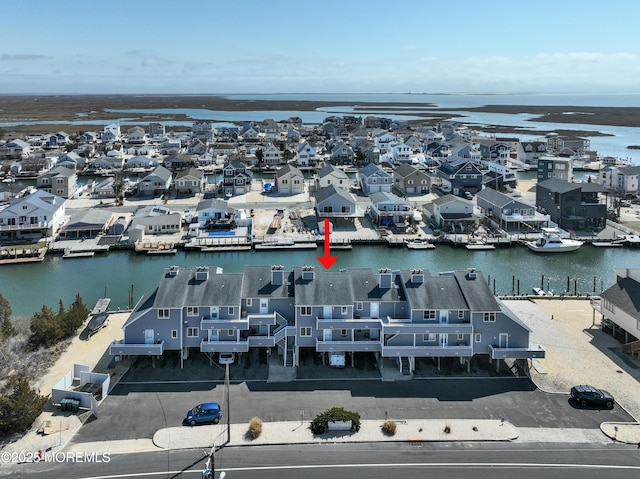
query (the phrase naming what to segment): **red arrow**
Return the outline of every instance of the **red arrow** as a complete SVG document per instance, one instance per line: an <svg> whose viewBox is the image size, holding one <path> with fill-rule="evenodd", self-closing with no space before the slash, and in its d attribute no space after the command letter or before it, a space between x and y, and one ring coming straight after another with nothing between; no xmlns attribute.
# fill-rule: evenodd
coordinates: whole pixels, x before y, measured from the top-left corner
<svg viewBox="0 0 640 479"><path fill-rule="evenodd" d="M330 222L328 218L324 218L324 256L317 256L317 260L326 268L324 269L330 269L331 267L338 258L337 256L330 256Z"/></svg>

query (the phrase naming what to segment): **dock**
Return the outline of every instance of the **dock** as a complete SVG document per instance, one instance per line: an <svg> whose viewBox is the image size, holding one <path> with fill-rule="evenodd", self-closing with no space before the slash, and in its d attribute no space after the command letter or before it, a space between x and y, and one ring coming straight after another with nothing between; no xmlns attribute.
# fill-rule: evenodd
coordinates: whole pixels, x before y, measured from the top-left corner
<svg viewBox="0 0 640 479"><path fill-rule="evenodd" d="M93 315L99 314L104 312L107 311L111 301L111 298L102 298L97 301L90 314Z"/></svg>
<svg viewBox="0 0 640 479"><path fill-rule="evenodd" d="M464 245L467 250L494 250L496 246L492 245L483 243L469 243Z"/></svg>
<svg viewBox="0 0 640 479"><path fill-rule="evenodd" d="M92 251L75 251L69 250L71 251L66 251L63 255L63 259L89 258L94 256L96 252Z"/></svg>

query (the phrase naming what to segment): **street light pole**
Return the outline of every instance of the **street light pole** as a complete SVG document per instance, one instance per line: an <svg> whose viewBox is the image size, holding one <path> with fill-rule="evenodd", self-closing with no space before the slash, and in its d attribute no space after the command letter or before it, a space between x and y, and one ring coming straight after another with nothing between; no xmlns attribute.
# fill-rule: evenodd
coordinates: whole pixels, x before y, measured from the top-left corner
<svg viewBox="0 0 640 479"><path fill-rule="evenodd" d="M229 362L226 365L225 377L226 397L227 421L227 443L231 443L231 435L230 428L231 424L230 415L230 383Z"/></svg>

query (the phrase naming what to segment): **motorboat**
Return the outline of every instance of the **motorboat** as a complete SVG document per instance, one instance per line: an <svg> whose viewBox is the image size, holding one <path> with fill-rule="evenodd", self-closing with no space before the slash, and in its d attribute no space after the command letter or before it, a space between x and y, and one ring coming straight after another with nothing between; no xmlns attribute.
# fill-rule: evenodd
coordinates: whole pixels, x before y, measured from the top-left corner
<svg viewBox="0 0 640 479"><path fill-rule="evenodd" d="M541 237L534 241L528 241L524 244L532 251L542 253L554 253L575 251L583 245L583 241L569 239L560 237L558 228L542 228L542 237Z"/></svg>

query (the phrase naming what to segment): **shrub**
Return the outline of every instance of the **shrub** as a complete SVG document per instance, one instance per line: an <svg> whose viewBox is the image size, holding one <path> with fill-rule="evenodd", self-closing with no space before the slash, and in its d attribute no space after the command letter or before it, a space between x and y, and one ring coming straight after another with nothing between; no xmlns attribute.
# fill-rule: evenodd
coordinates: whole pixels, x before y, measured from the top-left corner
<svg viewBox="0 0 640 479"><path fill-rule="evenodd" d="M255 418L252 418L249 424L248 435L251 439L255 439L259 437L261 435L262 431L263 423L261 419L257 417L253 417Z"/></svg>
<svg viewBox="0 0 640 479"><path fill-rule="evenodd" d="M47 398L38 394L35 390L30 387L26 378L17 376L10 379L8 383L8 388L9 392L0 396L0 437L5 437L15 433L26 431L43 411Z"/></svg>
<svg viewBox="0 0 640 479"><path fill-rule="evenodd" d="M449 434L451 431L451 427L448 425L446 425L444 429L444 433Z"/></svg>
<svg viewBox="0 0 640 479"><path fill-rule="evenodd" d="M328 423L337 421L342 422L352 421L351 432L358 432L360 428L360 415L356 412L346 410L340 407L335 407L317 415L311 422L311 429L313 433L317 435L325 433L328 429Z"/></svg>
<svg viewBox="0 0 640 479"><path fill-rule="evenodd" d="M391 420L388 420L383 423L382 428L383 433L387 435L388 436L394 436L396 432L397 428L397 424L396 422Z"/></svg>

